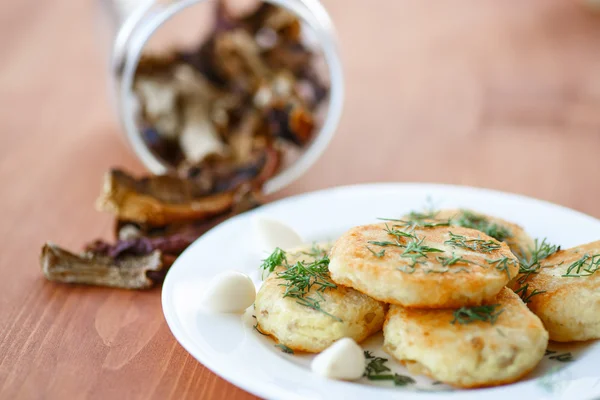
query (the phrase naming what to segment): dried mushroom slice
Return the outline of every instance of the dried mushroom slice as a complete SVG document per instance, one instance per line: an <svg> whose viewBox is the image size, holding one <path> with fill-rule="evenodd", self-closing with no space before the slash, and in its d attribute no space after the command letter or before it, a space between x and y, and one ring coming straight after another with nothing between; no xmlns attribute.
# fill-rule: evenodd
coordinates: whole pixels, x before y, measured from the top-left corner
<svg viewBox="0 0 600 400"><path fill-rule="evenodd" d="M173 222L205 218L225 212L233 206L234 192L225 192L207 196L196 181L183 179L171 176L158 176L136 179L119 170L112 170L106 175L102 192L97 201L97 209L109 212L122 219L154 225L165 225Z"/></svg>
<svg viewBox="0 0 600 400"><path fill-rule="evenodd" d="M78 256L51 243L47 243L42 249L40 260L42 271L48 280L66 283L74 283L132 289L145 289L153 287L157 282L150 277L157 278L164 275L163 269L169 266L163 262L160 250L155 250L148 254L140 256L127 256L115 259L110 257L91 253L84 253Z"/></svg>

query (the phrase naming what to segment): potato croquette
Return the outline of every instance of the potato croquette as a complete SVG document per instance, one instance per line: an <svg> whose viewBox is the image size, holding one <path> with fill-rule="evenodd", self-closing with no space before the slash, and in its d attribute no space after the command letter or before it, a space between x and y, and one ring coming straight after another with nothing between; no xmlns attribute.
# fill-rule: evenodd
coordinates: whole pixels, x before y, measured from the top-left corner
<svg viewBox="0 0 600 400"><path fill-rule="evenodd" d="M325 271L325 277L333 286L320 291L320 284L314 284L308 292L300 298L290 296L284 297L289 282L286 278L289 267L301 262L304 268L317 260L322 260L328 246L311 246L285 252L287 262L277 267L264 282L257 294L255 302L255 313L260 331L273 337L280 343L294 350L314 353L322 351L341 338L348 337L359 343L371 335L381 330L387 306L353 289L333 284ZM317 304L318 310L307 306L307 302L311 304Z"/></svg>
<svg viewBox="0 0 600 400"><path fill-rule="evenodd" d="M526 290L525 296L530 296L528 306L542 321L549 332L551 340L560 342L581 341L600 338L600 241L590 243L557 252L540 262L542 267L518 285Z"/></svg>
<svg viewBox="0 0 600 400"><path fill-rule="evenodd" d="M432 308L449 308L480 304L494 297L518 273L518 261L505 243L496 240L476 230L461 227L432 225L424 226L407 226L401 221L355 227L340 237L332 249L329 270L333 281L340 285L351 287L377 300L407 307Z"/></svg>
<svg viewBox="0 0 600 400"><path fill-rule="evenodd" d="M471 312L475 312L478 318L469 318L470 314L463 309L455 310L436 310L416 309L393 305L389 310L384 327L384 350L402 363L413 373L422 374L450 385L462 388L484 387L514 382L535 368L544 355L548 340L548 334L539 318L532 314L519 297L509 289L504 288L488 305L467 309Z"/></svg>

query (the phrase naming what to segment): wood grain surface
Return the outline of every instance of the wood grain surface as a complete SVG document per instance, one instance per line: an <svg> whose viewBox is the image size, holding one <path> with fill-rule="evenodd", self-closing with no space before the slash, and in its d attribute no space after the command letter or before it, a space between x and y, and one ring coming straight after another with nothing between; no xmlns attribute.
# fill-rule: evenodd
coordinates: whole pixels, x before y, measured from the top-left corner
<svg viewBox="0 0 600 400"><path fill-rule="evenodd" d="M277 197L344 184L378 181L439 182L479 186L515 192L548 200L600 217L600 16L587 11L576 1L546 0L512 1L478 0L453 1L325 0L340 36L347 82L347 95L342 123L329 149L310 171ZM39 248L47 239L76 250L91 238L110 236L112 217L94 212L93 202L98 193L102 174L111 166L121 166L140 173L143 169L122 140L107 93L106 43L97 36L98 4L92 1L47 0L0 2L0 208L2 212L0 266L0 398L5 399L184 399L249 399L250 395L220 379L189 356L171 335L161 312L160 291L135 292L54 284L44 281L38 263Z"/></svg>

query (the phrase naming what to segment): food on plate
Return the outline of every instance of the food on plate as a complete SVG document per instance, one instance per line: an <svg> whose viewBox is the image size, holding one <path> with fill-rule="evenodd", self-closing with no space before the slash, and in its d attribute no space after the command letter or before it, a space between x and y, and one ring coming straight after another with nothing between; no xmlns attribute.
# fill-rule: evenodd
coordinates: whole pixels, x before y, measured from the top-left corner
<svg viewBox="0 0 600 400"><path fill-rule="evenodd" d="M77 255L69 252L51 243L47 243L43 248L40 259L41 269L48 280L65 283L74 283L132 289L146 289L152 287L164 278L164 271L172 262L168 256L163 256L160 250L154 250L142 255L126 255L116 258L103 254L98 254L87 252Z"/></svg>
<svg viewBox="0 0 600 400"><path fill-rule="evenodd" d="M343 338L338 340L314 358L311 363L311 370L319 375L332 379L347 380L356 380L362 377L364 372L366 358L363 350L352 338Z"/></svg>
<svg viewBox="0 0 600 400"><path fill-rule="evenodd" d="M269 253L278 248L292 248L300 246L305 243L298 233L288 226L277 220L258 215L253 220L254 230L257 246L261 250Z"/></svg>
<svg viewBox="0 0 600 400"><path fill-rule="evenodd" d="M268 275L258 292L255 303L255 314L257 321L257 329L262 333L273 336L281 344L295 351L319 352L324 350L341 338L348 337L359 343L371 335L381 330L385 314L385 305L351 288L337 285L330 279L328 268L329 262L328 251L329 243L298 248L287 251L276 249L268 258L263 261L262 268Z"/></svg>
<svg viewBox="0 0 600 400"><path fill-rule="evenodd" d="M338 239L331 251L330 274L335 283L353 288L379 301L411 307L434 308L448 308L479 304L494 297L518 272L518 261L505 243L500 242L476 230L435 222L415 225L409 222L398 220L352 228Z"/></svg>
<svg viewBox="0 0 600 400"><path fill-rule="evenodd" d="M600 240L564 250L558 250L541 260L538 268L523 276L522 280L514 285L513 289L524 293L528 300L528 306L542 321L549 332L551 340L560 342L581 341L600 338Z"/></svg>
<svg viewBox="0 0 600 400"><path fill-rule="evenodd" d="M209 160L220 160L232 166L245 164L256 153L268 147L283 149L297 149L309 143L316 131L319 120L317 113L327 97L330 88L320 77L316 66L317 52L304 44L303 27L300 20L286 9L265 2L246 15L234 15L224 1L217 1L215 9L215 21L205 40L195 49L159 54L144 53L138 65L133 88L140 107L139 123L143 130L143 138L147 145L167 166L185 176Z"/></svg>
<svg viewBox="0 0 600 400"><path fill-rule="evenodd" d="M242 312L253 304L256 296L256 289L252 281L248 275L234 271L226 271L214 277L209 283L205 291L203 298L203 303L205 307L212 311L224 313L235 313Z"/></svg>
<svg viewBox="0 0 600 400"><path fill-rule="evenodd" d="M529 311L520 298L509 289L503 288L498 295L483 305L456 309L415 309L394 305L390 306L384 328L384 350L406 366L413 373L426 375L433 379L458 387L467 388L490 386L515 382L534 368L544 356L548 341L548 334L539 318Z"/></svg>
<svg viewBox="0 0 600 400"><path fill-rule="evenodd" d="M495 239L506 243L514 254L519 258L528 257L530 254L530 250L534 245L534 241L523 228L518 225L500 218L488 215L468 209L443 209L437 210L432 209L422 212L413 211L403 217L406 221L422 222L448 222L452 226L460 226L478 230Z"/></svg>

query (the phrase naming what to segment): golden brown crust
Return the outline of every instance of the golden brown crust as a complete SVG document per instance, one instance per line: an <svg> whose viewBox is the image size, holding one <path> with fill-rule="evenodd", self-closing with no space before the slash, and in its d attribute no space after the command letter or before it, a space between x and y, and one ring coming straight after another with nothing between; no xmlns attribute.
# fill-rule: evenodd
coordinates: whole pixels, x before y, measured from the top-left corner
<svg viewBox="0 0 600 400"><path fill-rule="evenodd" d="M422 244L442 251L440 252L427 252L414 263L413 259L405 257L406 245L413 239L391 235L384 230L393 226L389 224L375 224L356 227L345 233L335 244L331 252L331 262L329 267L332 279L338 284L351 287L380 301L412 307L427 308L449 308L467 305L478 305L487 299L493 298L512 277L516 276L518 269L517 261L506 244L498 242L478 231L466 228L441 226L427 228L401 229L407 232L412 232L419 240L423 239ZM475 239L492 243L496 248L485 252L480 248L476 250L469 250L450 244L451 234L461 236L468 240ZM498 269L492 261L507 258L506 270ZM393 242L397 240L401 247L392 245L380 246L373 242ZM454 257L459 257L463 260L447 265L443 264ZM384 251L380 257L374 253Z"/></svg>
<svg viewBox="0 0 600 400"><path fill-rule="evenodd" d="M488 321L478 321L467 324L452 324L454 310L430 310L414 309L397 306L391 306L384 325L384 350L401 362L412 372L426 375L432 378L454 386L464 388L484 387L514 382L532 370L543 357L548 341L548 335L539 319L527 309L519 297L510 290L505 288L493 300L493 304L499 304L495 311L503 310L493 325Z"/></svg>
<svg viewBox="0 0 600 400"><path fill-rule="evenodd" d="M550 339L558 342L582 341L600 338L600 270L590 275L581 269L579 274L573 269L570 275L580 276L566 276L570 266L585 255L591 256L595 254L600 254L600 241L594 242L557 252L543 261L542 266L538 273L530 275L523 283L529 286L527 291L530 295L534 290L542 293L532 296L528 305L533 312L540 317L550 334Z"/></svg>
<svg viewBox="0 0 600 400"><path fill-rule="evenodd" d="M382 328L387 306L351 288L340 286L334 289L328 289L318 295L314 286L307 295L313 298L318 298L320 307L326 314L299 304L295 298L282 296L286 288L281 286L283 281L278 277L277 273L283 271L283 267L279 267L275 272L270 274L261 287L257 295L255 303L255 313L259 329L264 333L272 336L280 343L296 351L308 352L313 353L322 351L339 339L349 337L359 343ZM287 252L288 263L294 263L301 260L306 262L312 259L310 246L300 249L295 249ZM319 248L328 247L320 244Z"/></svg>

